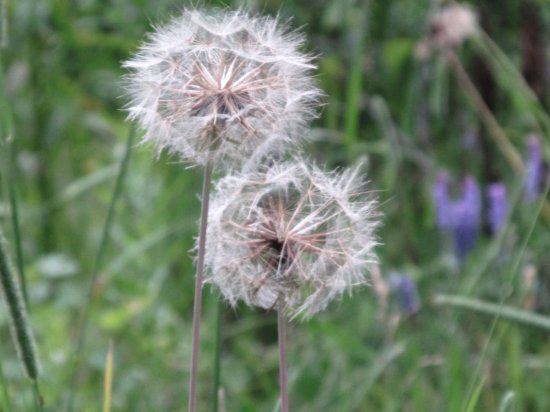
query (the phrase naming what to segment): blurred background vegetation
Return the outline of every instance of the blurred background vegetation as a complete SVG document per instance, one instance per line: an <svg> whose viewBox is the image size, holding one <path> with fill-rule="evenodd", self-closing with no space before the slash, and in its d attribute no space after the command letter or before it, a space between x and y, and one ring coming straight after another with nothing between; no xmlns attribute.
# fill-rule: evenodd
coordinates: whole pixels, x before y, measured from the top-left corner
<svg viewBox="0 0 550 412"><path fill-rule="evenodd" d="M541 215L543 200L529 203L522 198L523 174L514 168L492 139L493 134L456 68L463 67L519 157L526 159L527 135L537 133L546 153L550 154L548 105L550 4L544 0L473 1L484 34L452 49L456 62L439 49L423 54L422 47L433 32L429 17L445 3L433 0L293 0L205 1L200 6L244 6L256 12L292 18L292 25L308 33L308 49L319 55L318 80L327 94L325 107L313 128L313 139L307 150L319 163L334 167L366 159L365 173L379 197L385 225L380 232L380 280L333 305L310 321L292 323L288 336L291 411L550 411L550 286L549 223ZM173 1L113 0L2 0L0 203L0 224L25 277L29 309L42 365L40 387L47 411L63 411L72 392L75 411L96 411L101 408L107 349L112 341L114 357L112 411L184 411L190 359L193 274L192 249L199 212L200 170L188 169L175 158L155 158L152 149L133 144L118 191L116 185L130 127L125 120L121 62L129 58L153 24L162 24L188 4ZM275 411L278 404L276 315L244 308L223 310L222 387L227 411ZM478 240L463 262L455 257L449 236L438 229L432 194L438 172L445 171L452 177L452 192L459 192L461 177L472 174L484 192L489 182L505 182L510 196L510 214L498 236L489 231L486 200ZM0 311L0 410L34 411L33 388L22 372L11 338L5 306ZM210 410L217 292L205 290L199 386L201 410ZM81 372L74 376L73 350L83 307L90 292L89 325L79 361ZM416 282L419 301L411 310L390 277L398 273ZM106 240L102 236L113 192L118 196Z"/></svg>

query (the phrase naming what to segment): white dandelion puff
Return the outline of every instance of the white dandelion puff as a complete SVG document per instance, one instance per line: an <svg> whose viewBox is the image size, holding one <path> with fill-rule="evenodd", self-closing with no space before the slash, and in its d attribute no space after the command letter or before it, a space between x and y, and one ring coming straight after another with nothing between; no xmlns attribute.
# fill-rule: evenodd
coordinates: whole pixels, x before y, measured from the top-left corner
<svg viewBox="0 0 550 412"><path fill-rule="evenodd" d="M460 4L453 4L441 9L432 16L430 23L430 34L431 40L436 46L441 48L460 45L465 40L476 35L479 30L477 17L474 11L468 5Z"/></svg>
<svg viewBox="0 0 550 412"><path fill-rule="evenodd" d="M290 147L305 135L304 130L315 114L314 108L321 95L311 74L315 67L311 55L300 52L306 39L300 34L290 30L277 19L266 17L253 17L245 12L216 10L207 13L196 10L185 10L181 15L165 26L158 28L140 48L136 55L124 64L131 72L127 77L127 87L131 100L127 108L130 118L136 120L145 131L144 141L154 143L159 151L165 149L178 155L185 160L204 165L209 160L240 163L254 150L267 144L274 151Z"/></svg>
<svg viewBox="0 0 550 412"><path fill-rule="evenodd" d="M207 239L206 262L209 272L206 282L215 284L229 303L235 305L240 299L249 305L265 308L281 308L292 317L302 314L307 317L325 308L330 301L351 290L353 286L366 283L369 266L376 261L374 250L376 243L373 233L378 224L373 197L364 190L364 183L358 176L357 169L328 174L301 161L274 164L259 172L228 176L219 181L212 202Z"/></svg>

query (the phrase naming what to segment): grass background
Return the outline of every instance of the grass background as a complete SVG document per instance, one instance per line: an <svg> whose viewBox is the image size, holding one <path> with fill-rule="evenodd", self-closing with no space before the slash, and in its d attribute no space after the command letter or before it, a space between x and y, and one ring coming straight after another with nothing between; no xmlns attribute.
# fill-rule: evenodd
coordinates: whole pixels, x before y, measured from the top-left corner
<svg viewBox="0 0 550 412"><path fill-rule="evenodd" d="M526 204L521 197L522 176L512 170L487 133L480 116L440 54L420 61L414 51L428 30L428 18L439 2L424 0L365 1L355 0L246 1L251 11L288 17L309 36L308 49L320 54L318 80L327 94L327 103L313 129L313 140L306 150L320 163L333 167L367 159L367 176L379 196L385 224L380 233L380 268L384 278L397 271L416 280L423 307L415 317L403 317L394 294L383 311L373 288L363 288L307 322L292 324L288 332L290 399L292 411L550 411L550 348L548 320L550 313L550 237L538 203ZM114 0L45 1L2 0L0 202L0 223L25 274L30 313L43 369L39 382L47 411L62 411L72 393L75 411L100 411L109 341L114 347L112 411L177 411L186 409L194 272L191 250L199 213L200 170L188 169L176 159L162 156L156 161L151 149L132 144L126 173L115 191L120 164L125 155L130 126L125 120L121 62L130 57L153 24L161 24L188 4L171 1ZM527 133L538 132L549 153L548 88L539 89L537 102L519 75L525 62L526 32L538 22L542 56L546 59L550 9L547 1L475 1L488 37L467 42L457 53L517 151L524 154ZM274 411L278 409L276 315L241 307L223 310L222 383L227 411ZM436 228L431 193L437 171L447 169L458 183L460 175L473 174L482 185L502 179L513 196L512 210L504 231L495 238L485 228L464 265L455 262L449 242ZM32 384L24 377L11 340L6 308L0 309L0 410L34 411ZM205 289L199 383L200 410L210 410L217 292ZM71 358L82 309L90 290L92 295L86 339L79 360L82 372L75 380ZM114 190L118 197L106 239L102 235ZM536 269L536 283L528 284L523 274L529 267ZM244 3L204 1L201 6L238 6ZM460 307L440 295L461 295ZM521 319L514 321L499 309L503 306ZM483 313L475 302L496 304ZM545 84L549 72L546 66L537 80ZM100 253L97 276L89 289ZM476 144L468 145L468 136L477 136Z"/></svg>

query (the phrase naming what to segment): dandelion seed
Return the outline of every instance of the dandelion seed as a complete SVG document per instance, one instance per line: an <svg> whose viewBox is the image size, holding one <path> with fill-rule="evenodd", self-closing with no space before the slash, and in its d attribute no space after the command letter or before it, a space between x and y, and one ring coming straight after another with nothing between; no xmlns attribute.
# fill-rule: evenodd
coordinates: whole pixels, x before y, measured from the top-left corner
<svg viewBox="0 0 550 412"><path fill-rule="evenodd" d="M301 161L276 164L259 172L228 176L219 182L212 204L207 240L206 264L211 271L206 281L218 286L226 300L234 306L239 299L250 305L269 309L282 307L291 317L300 314L309 316L325 308L329 302L354 286L366 283L367 266L376 261L373 249L376 243L372 233L377 225L374 201L362 188L357 169L329 175Z"/></svg>
<svg viewBox="0 0 550 412"><path fill-rule="evenodd" d="M303 132L308 122L315 114L313 107L321 95L310 73L315 68L311 55L300 52L305 40L301 34L289 31L279 20L267 17L253 17L242 11L213 10L207 14L197 10L185 10L181 16L152 33L133 58L124 64L132 72L127 78L127 86L131 99L128 109L130 118L136 120L145 131L144 141L154 143L159 151L165 149L180 156L185 160L204 165L209 160L239 163L257 148L270 152L287 148L305 136Z"/></svg>

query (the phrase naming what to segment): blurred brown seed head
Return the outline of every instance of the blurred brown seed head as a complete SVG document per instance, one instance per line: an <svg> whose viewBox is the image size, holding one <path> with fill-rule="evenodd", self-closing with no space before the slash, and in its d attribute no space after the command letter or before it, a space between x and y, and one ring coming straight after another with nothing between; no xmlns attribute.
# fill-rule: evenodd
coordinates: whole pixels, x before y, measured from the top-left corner
<svg viewBox="0 0 550 412"><path fill-rule="evenodd" d="M454 4L440 10L433 15L430 22L430 28L429 37L432 43L438 47L447 47L460 45L466 39L476 34L478 30L477 16L469 6L461 4Z"/></svg>

